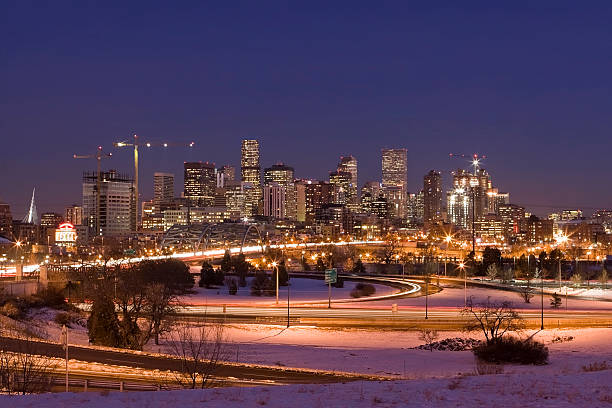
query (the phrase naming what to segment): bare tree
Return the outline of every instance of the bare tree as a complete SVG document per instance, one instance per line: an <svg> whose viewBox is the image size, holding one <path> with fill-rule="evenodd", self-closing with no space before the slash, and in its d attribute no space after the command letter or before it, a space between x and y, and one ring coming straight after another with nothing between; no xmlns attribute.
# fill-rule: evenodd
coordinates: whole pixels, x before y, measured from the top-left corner
<svg viewBox="0 0 612 408"><path fill-rule="evenodd" d="M49 359L43 357L35 354L36 350L36 345L34 339L29 336L23 336L18 339L13 339L10 341L16 341L17 347L11 351L7 351L6 344L0 343L0 389L9 394L19 394L23 395L27 394L47 392L51 386L51 364ZM1 339L5 342L9 339Z"/></svg>
<svg viewBox="0 0 612 408"><path fill-rule="evenodd" d="M384 243L380 251L380 257L384 262L386 264L390 264L393 258L397 252L398 242L396 238L389 234L386 238Z"/></svg>
<svg viewBox="0 0 612 408"><path fill-rule="evenodd" d="M183 325L176 327L168 333L167 342L171 354L180 361L180 370L176 376L176 380L182 387L194 389L210 387L212 379L219 366L219 362L226 357L226 349L223 325L204 321L197 326Z"/></svg>
<svg viewBox="0 0 612 408"><path fill-rule="evenodd" d="M426 329L422 329L419 335L419 339L424 342L425 346L431 351L429 352L433 352L433 344L432 344L439 336L438 332L436 330Z"/></svg>
<svg viewBox="0 0 612 408"><path fill-rule="evenodd" d="M491 264L487 267L487 271L486 272L489 279L493 281L494 280L498 277L499 273L499 270L496 264Z"/></svg>
<svg viewBox="0 0 612 408"><path fill-rule="evenodd" d="M467 306L461 311L462 315L467 316L468 320L465 326L465 331L476 331L481 330L485 337L487 343L493 343L498 341L508 332L521 330L525 327L523 319L520 316L512 307L512 303L507 301L499 303L493 302L488 297L486 302L478 303L473 303L472 298L469 298Z"/></svg>
<svg viewBox="0 0 612 408"><path fill-rule="evenodd" d="M531 287L531 282L532 281L528 280L526 285L518 287L518 293L525 303L530 303L531 298L535 297L534 296L534 290L532 286Z"/></svg>

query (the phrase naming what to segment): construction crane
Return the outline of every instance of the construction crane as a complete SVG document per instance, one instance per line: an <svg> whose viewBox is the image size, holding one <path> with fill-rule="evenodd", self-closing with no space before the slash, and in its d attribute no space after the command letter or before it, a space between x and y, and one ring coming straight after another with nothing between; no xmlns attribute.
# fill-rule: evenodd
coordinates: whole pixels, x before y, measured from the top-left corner
<svg viewBox="0 0 612 408"><path fill-rule="evenodd" d="M124 141L112 143L116 148L127 147L134 147L134 189L136 209L136 223L135 227L138 232L139 226L139 147L141 146L149 148L156 147L164 147L164 148L177 146L184 147L194 147L195 142L184 143L154 142L140 142L138 135L134 134L133 137L133 142Z"/></svg>
<svg viewBox="0 0 612 408"><path fill-rule="evenodd" d="M471 162L471 164L474 168L474 173L475 175L480 167L480 162L488 157L486 155L482 155L475 153L470 155L462 154L450 153L448 158L469 158Z"/></svg>
<svg viewBox="0 0 612 408"><path fill-rule="evenodd" d="M113 153L103 153L102 146L99 146L94 154L84 155L80 155L74 154L73 157L75 159L90 159L95 158L97 162L97 184L96 207L96 235L101 235L100 226L100 204L101 176L101 160L104 159L111 158Z"/></svg>

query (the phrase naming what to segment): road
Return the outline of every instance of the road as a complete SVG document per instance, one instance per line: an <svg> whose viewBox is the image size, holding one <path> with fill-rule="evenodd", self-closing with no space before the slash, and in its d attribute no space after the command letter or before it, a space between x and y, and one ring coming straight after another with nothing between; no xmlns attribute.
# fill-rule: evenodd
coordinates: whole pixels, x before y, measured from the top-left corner
<svg viewBox="0 0 612 408"><path fill-rule="evenodd" d="M459 330L463 328L468 318L462 315L459 308L428 308L426 321L424 308L401 308L394 312L392 308L368 307L342 307L334 306L330 309L323 307L300 307L290 308L290 325L329 327L361 327L411 329L431 327L443 330ZM287 307L264 307L230 306L214 306L208 306L181 306L181 319L192 320L203 318L234 323L251 323L287 325ZM612 327L612 311L544 311L544 327ZM519 311L529 328L539 328L541 323L541 312L537 310Z"/></svg>
<svg viewBox="0 0 612 408"><path fill-rule="evenodd" d="M261 367L221 362L213 375L227 385L284 384L315 383L331 383L370 379L375 377L341 374L322 373L306 370ZM69 358L81 361L124 366L136 368L180 371L180 360L157 355L141 354L118 350L102 349L71 345L69 349ZM49 357L64 358L65 353L60 344L35 341L26 344L23 340L4 337L0 337L0 346L3 350L17 352L27 352Z"/></svg>

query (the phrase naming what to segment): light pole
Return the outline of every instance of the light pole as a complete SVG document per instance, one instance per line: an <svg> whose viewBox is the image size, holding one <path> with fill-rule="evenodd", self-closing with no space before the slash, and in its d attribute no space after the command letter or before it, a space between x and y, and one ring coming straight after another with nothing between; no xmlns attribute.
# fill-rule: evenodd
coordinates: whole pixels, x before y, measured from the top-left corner
<svg viewBox="0 0 612 408"><path fill-rule="evenodd" d="M288 282L287 289L287 327L290 327L290 285Z"/></svg>
<svg viewBox="0 0 612 408"><path fill-rule="evenodd" d="M462 261L459 265L460 270L463 272L464 276L464 307L467 307L467 279L465 265Z"/></svg>
<svg viewBox="0 0 612 408"><path fill-rule="evenodd" d="M278 306L279 300L279 272L276 261L274 261L271 263L272 267L276 269L276 303Z"/></svg>

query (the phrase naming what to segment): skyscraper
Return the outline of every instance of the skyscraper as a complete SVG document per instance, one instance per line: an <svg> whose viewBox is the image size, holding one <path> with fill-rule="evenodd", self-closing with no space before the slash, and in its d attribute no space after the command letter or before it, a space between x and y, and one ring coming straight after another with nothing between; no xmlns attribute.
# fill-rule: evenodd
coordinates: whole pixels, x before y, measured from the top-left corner
<svg viewBox="0 0 612 408"><path fill-rule="evenodd" d="M217 183L216 178L216 172L214 163L204 162L184 162L184 196L189 202L190 206L197 207L212 206L214 202L215 191Z"/></svg>
<svg viewBox="0 0 612 408"><path fill-rule="evenodd" d="M235 181L236 179L235 171L235 167L228 165L224 165L217 170L217 187L224 187L227 181Z"/></svg>
<svg viewBox="0 0 612 408"><path fill-rule="evenodd" d="M382 149L382 186L385 197L390 205L390 215L394 218L403 218L405 214L407 187L407 149L403 148L395 149Z"/></svg>
<svg viewBox="0 0 612 408"><path fill-rule="evenodd" d="M241 147L241 178L243 182L249 183L252 185L252 189L248 190L247 199L254 210L254 214L260 214L260 203L262 196L261 179L260 156L259 140L243 140Z"/></svg>
<svg viewBox="0 0 612 408"><path fill-rule="evenodd" d="M329 178L329 182L333 189L333 203L336 204L348 205L351 201L352 197L352 177L351 173L347 172L335 171L337 172L330 172Z"/></svg>
<svg viewBox="0 0 612 408"><path fill-rule="evenodd" d="M296 190L294 180L294 169L282 163L278 163L270 167L264 169L264 215L276 218L283 218L295 220L297 216ZM281 198L283 202L280 204L273 204ZM276 209L272 209L270 205L274 205Z"/></svg>
<svg viewBox="0 0 612 408"><path fill-rule="evenodd" d="M357 211L359 206L358 183L358 163L356 158L350 155L348 156L341 156L337 168L337 173L346 173L350 174L350 181L346 193L345 192L347 206L353 211Z"/></svg>
<svg viewBox="0 0 612 408"><path fill-rule="evenodd" d="M171 205L174 200L174 174L169 173L155 172L154 175L154 197L153 202L157 212L163 211L164 207Z"/></svg>
<svg viewBox="0 0 612 408"><path fill-rule="evenodd" d="M82 225L83 221L83 207L74 204L71 206L66 208L64 214L64 220L74 225Z"/></svg>
<svg viewBox="0 0 612 408"><path fill-rule="evenodd" d="M424 222L428 224L436 223L442 220L442 184L441 173L433 170L431 170L424 176L423 195L423 206L424 204L423 214Z"/></svg>
<svg viewBox="0 0 612 408"><path fill-rule="evenodd" d="M12 232L12 227L13 221L11 213L9 204L4 202L0 201L0 236L7 238L11 238Z"/></svg>
<svg viewBox="0 0 612 408"><path fill-rule="evenodd" d="M83 174L83 183L82 187L83 197L83 217L90 229L97 235L108 236L125 234L135 230L136 213L133 180L123 175L119 174L114 170L100 173L100 208L98 212L96 207L97 197L97 172ZM95 222L98 213L100 217L99 223ZM95 231L96 225L99 225L100 231Z"/></svg>
<svg viewBox="0 0 612 408"><path fill-rule="evenodd" d="M333 200L333 190L331 185L327 182L315 180L299 180L296 183L297 221L302 221L309 225L310 225L314 222L316 210L322 206L327 204L331 204Z"/></svg>

